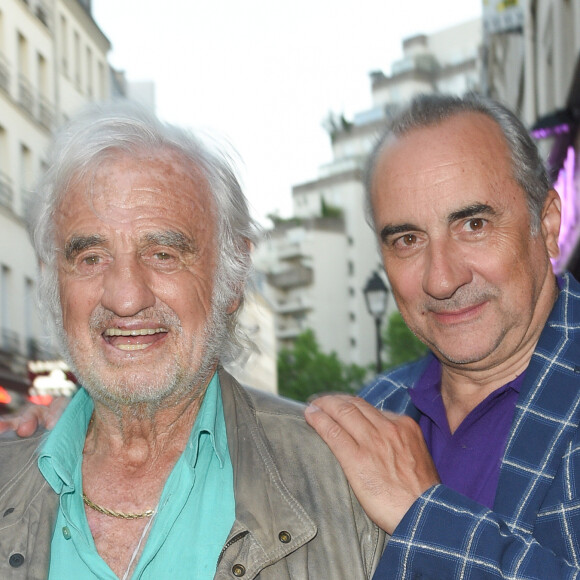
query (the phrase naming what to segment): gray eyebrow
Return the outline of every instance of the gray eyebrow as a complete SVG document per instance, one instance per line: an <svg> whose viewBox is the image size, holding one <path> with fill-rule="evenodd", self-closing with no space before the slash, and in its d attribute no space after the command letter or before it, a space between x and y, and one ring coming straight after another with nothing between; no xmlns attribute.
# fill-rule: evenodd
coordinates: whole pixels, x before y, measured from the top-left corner
<svg viewBox="0 0 580 580"><path fill-rule="evenodd" d="M64 255L67 261L71 262L80 253L86 249L104 244L106 241L105 237L98 235L73 235L64 246Z"/></svg>
<svg viewBox="0 0 580 580"><path fill-rule="evenodd" d="M415 225L408 223L404 224L396 225L387 225L382 228L380 233L380 237L383 242L388 238L394 235L420 229Z"/></svg>
<svg viewBox="0 0 580 580"><path fill-rule="evenodd" d="M490 205L477 203L453 212L448 216L448 222L451 223L455 221L472 217L479 215L495 215L496 213L494 209Z"/></svg>
<svg viewBox="0 0 580 580"><path fill-rule="evenodd" d="M180 232L169 230L161 232L153 232L147 233L144 237L145 241L150 244L155 244L177 249L182 252L190 253L194 253L197 251L197 247L194 241Z"/></svg>
<svg viewBox="0 0 580 580"><path fill-rule="evenodd" d="M449 224L453 223L455 221L481 215L495 215L496 213L492 207L486 204L476 203L460 209L449 214L447 220ZM403 223L405 224L393 225L387 225L382 228L380 233L380 237L383 242L391 236L411 231L416 231L420 229L418 226L410 223Z"/></svg>

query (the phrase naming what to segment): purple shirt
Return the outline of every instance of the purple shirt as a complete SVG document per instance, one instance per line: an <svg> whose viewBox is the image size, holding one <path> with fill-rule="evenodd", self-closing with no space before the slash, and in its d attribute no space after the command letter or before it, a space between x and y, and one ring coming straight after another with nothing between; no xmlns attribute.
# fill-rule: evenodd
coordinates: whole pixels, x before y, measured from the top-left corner
<svg viewBox="0 0 580 580"><path fill-rule="evenodd" d="M450 431L441 395L441 366L438 360L434 358L424 372L414 388L409 390L409 394L414 404L421 413L419 423L429 450L443 484L492 509L499 478L500 466L515 411L515 407L524 373L493 392L474 409L470 412L452 435Z"/></svg>

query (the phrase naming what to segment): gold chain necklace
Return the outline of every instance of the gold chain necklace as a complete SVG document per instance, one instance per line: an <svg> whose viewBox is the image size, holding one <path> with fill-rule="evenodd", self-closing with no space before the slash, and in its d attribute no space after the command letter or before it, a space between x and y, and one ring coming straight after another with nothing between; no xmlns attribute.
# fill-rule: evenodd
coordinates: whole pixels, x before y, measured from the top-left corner
<svg viewBox="0 0 580 580"><path fill-rule="evenodd" d="M137 519L148 518L152 517L155 513L155 509L150 509L140 513L127 513L111 510L94 503L82 491L82 497L85 504L90 508L102 514L113 517L125 519Z"/></svg>

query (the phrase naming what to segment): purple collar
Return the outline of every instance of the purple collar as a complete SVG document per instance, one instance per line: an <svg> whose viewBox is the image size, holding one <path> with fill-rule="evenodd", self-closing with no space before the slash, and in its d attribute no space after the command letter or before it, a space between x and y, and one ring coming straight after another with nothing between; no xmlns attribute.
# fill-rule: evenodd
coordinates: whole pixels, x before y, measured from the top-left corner
<svg viewBox="0 0 580 580"><path fill-rule="evenodd" d="M419 423L443 484L492 509L498 482L500 466L520 389L525 373L494 391L474 409L468 415L452 435L450 431L441 395L441 363L434 357L414 387L408 391L412 401L421 414Z"/></svg>

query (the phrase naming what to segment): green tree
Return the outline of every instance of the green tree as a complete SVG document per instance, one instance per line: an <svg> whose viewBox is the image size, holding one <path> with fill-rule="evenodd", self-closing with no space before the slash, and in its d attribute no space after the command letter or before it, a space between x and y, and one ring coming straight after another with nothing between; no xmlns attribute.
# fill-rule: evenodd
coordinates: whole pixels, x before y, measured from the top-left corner
<svg viewBox="0 0 580 580"><path fill-rule="evenodd" d="M389 318L388 324L383 333L383 343L387 357L386 369L392 368L399 365L422 357L427 351L427 347L411 332L398 311L395 311Z"/></svg>
<svg viewBox="0 0 580 580"><path fill-rule="evenodd" d="M343 218L343 212L342 208L333 205L326 202L324 198L321 198L321 217L326 218Z"/></svg>
<svg viewBox="0 0 580 580"><path fill-rule="evenodd" d="M298 336L291 348L283 349L279 352L277 361L278 373L278 389L280 395L300 401L305 401L314 394L324 392L340 392L355 393L360 389L364 382L368 369L352 364L348 365L342 362L334 352L327 354L321 351L313 331L307 330Z"/></svg>

